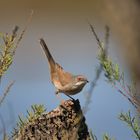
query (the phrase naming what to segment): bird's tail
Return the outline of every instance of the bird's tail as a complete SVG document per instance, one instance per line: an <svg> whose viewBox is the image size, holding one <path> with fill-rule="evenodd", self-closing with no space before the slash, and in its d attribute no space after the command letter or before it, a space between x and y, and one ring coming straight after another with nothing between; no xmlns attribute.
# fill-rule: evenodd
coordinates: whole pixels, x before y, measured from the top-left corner
<svg viewBox="0 0 140 140"><path fill-rule="evenodd" d="M55 62L46 44L43 38L41 38L40 41L40 43L44 51L50 65L51 71L55 66Z"/></svg>

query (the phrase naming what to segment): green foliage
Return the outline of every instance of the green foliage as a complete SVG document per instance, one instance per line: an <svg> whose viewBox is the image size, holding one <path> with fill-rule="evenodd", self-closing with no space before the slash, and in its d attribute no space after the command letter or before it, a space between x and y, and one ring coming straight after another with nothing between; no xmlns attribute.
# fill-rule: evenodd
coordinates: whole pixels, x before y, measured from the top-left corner
<svg viewBox="0 0 140 140"><path fill-rule="evenodd" d="M91 29L93 34L94 35L96 40L98 44L99 50L98 59L102 68L106 78L109 83L111 83L115 89L129 101L135 108L139 113L140 104L138 94L136 88L136 83L134 79L132 79L132 83L129 85L125 83L124 74L124 72L121 73L120 70L119 65L114 63L113 62L109 57L107 54L107 48L105 48L103 43L101 42L94 29L92 25L90 24ZM125 114L126 113L121 113L119 117L119 119L125 122L131 128L134 133L135 138L139 139L140 140L140 128L138 120L137 121L136 117L131 117L130 110L129 112ZM109 136L105 134L103 137L103 140L112 140L108 137ZM108 37L109 35L107 31L106 40L106 44L108 44Z"/></svg>
<svg viewBox="0 0 140 140"><path fill-rule="evenodd" d="M20 27L16 26L15 27L11 34L7 33L1 33L0 31L0 83L1 85L1 81L2 77L6 72L9 68L13 62L14 57L15 53L16 50L19 45L19 44L22 39L25 32L26 31L29 24L32 18L33 12L32 10L31 13L27 23L25 27L21 33L21 35L20 33L18 38L17 36L17 32L19 28ZM9 92L11 88L14 83L14 81L12 82L8 85L6 89L1 96L1 93L0 96L0 108L4 100ZM7 140L8 139L6 134L6 130L4 129L5 127L5 123L3 126L3 136L4 134L3 140Z"/></svg>
<svg viewBox="0 0 140 140"><path fill-rule="evenodd" d="M134 80L132 80L132 84L129 85L125 84L124 73L123 71L121 74L120 70L119 65L114 63L113 62L107 55L105 55L106 50L104 49L103 45L99 48L100 50L98 56L98 60L99 60L105 74L105 76L107 79L119 93L125 97L137 110L138 106L140 106L138 99L136 97L137 93L136 88L136 84Z"/></svg>
<svg viewBox="0 0 140 140"><path fill-rule="evenodd" d="M99 49L98 59L100 63L105 74L105 76L109 82L114 83L117 81L119 81L121 76L120 77L120 73L119 66L118 65L113 63L113 61L109 58L107 54L109 34L109 28L110 27L106 26L105 44L105 47L104 45L100 40L94 29L94 28L90 23L89 25L93 34L94 35L98 45Z"/></svg>
<svg viewBox="0 0 140 140"><path fill-rule="evenodd" d="M33 11L32 11L28 21L28 23L23 30L19 36L20 37L17 37L17 33L19 28L18 26L15 26L14 31L13 29L12 34L6 33L7 34L3 33L0 33L0 83L2 78L2 77L6 72L9 68L12 63L14 58L15 52L19 44L22 39L25 32L29 23L30 23L33 13ZM8 93L14 82L11 82L7 87L4 93L0 97L0 107L6 97Z"/></svg>
<svg viewBox="0 0 140 140"><path fill-rule="evenodd" d="M33 122L42 114L47 110L45 109L44 105L38 105L36 104L31 106L31 110L29 110L31 111L27 110L27 114L26 118L19 116L19 120L17 124L17 128L14 129L14 132L12 132L13 137L18 131L23 129L26 124Z"/></svg>
<svg viewBox="0 0 140 140"><path fill-rule="evenodd" d="M27 115L28 113L27 118L28 123L29 122L32 122L33 121L37 118L43 113L47 110L45 109L44 105L40 105L34 104L36 105L32 105L31 108L32 111L28 111L27 109Z"/></svg>
<svg viewBox="0 0 140 140"><path fill-rule="evenodd" d="M103 140L116 140L114 138L110 138L108 134L104 134L103 136Z"/></svg>
<svg viewBox="0 0 140 140"><path fill-rule="evenodd" d="M96 135L93 134L91 129L90 132L89 132L91 140L97 140L97 139Z"/></svg>
<svg viewBox="0 0 140 140"><path fill-rule="evenodd" d="M103 140L116 140L114 138L110 138L108 134L107 133L103 135ZM91 130L90 131L90 136L91 140L97 140L97 139L96 135L93 134Z"/></svg>
<svg viewBox="0 0 140 140"><path fill-rule="evenodd" d="M13 29L12 34L6 33L7 34L1 33L0 34L0 81L1 83L1 79L2 77L9 68L13 61L15 52L18 44L17 45L17 41L18 43L22 40L20 38L21 38L21 34L19 40L18 38L17 40L17 32L19 28L18 26L15 26L14 31ZM9 92L10 89L14 83L15 82L11 82L7 87L5 91L0 97L0 107L1 105Z"/></svg>
<svg viewBox="0 0 140 140"><path fill-rule="evenodd" d="M121 121L125 122L128 126L133 132L135 134L133 134L135 138L140 140L140 128L138 120L136 117L132 117L131 114L131 112L129 111L126 113L120 113L119 118Z"/></svg>
<svg viewBox="0 0 140 140"><path fill-rule="evenodd" d="M110 58L109 60L109 57L104 53L106 52L104 47L102 43L102 47L101 45L99 49L98 60L99 60L105 74L105 78L106 77L108 81L115 84L115 82L120 80L120 72L118 64L114 64Z"/></svg>
<svg viewBox="0 0 140 140"><path fill-rule="evenodd" d="M18 28L18 26L16 26L12 33L12 34L5 33L7 34L1 33L0 35L0 39L4 42L0 44L0 77L4 75L3 74L7 71L9 67L12 63L13 62L14 54L16 47L16 39Z"/></svg>
<svg viewBox="0 0 140 140"><path fill-rule="evenodd" d="M15 27L12 33L13 34L5 33L7 34L1 33L0 34L0 40L4 41L2 42L4 43L0 44L0 79L3 76L8 69L11 64L12 64L15 53L16 50L19 44L23 37L25 32L27 29L27 28L31 21L33 15L33 11L32 9L28 19L27 23L25 27L22 31L18 38L17 37L17 32L19 28L20 27L16 26Z"/></svg>
<svg viewBox="0 0 140 140"><path fill-rule="evenodd" d="M90 24L91 29L93 34L94 35L96 40L98 44L99 50L98 59L100 63L100 64L102 67L104 73L107 80L108 81L111 83L114 88L116 88L116 90L128 100L138 111L138 108L140 108L140 105L139 100L136 95L138 95L138 93L137 93L135 84L134 80L132 80L132 84L130 85L125 84L124 76L124 72L121 73L120 70L119 65L114 63L113 62L109 57L107 54L107 51L103 44L100 40L95 31L92 25ZM108 41L108 33L107 31L106 38L106 44ZM106 46L108 46L107 44Z"/></svg>
<svg viewBox="0 0 140 140"><path fill-rule="evenodd" d="M31 106L31 111L27 110L27 115L25 119L21 118L21 116L19 116L19 121L17 125L20 126L21 129L25 124L29 123L27 122L32 122L37 118L43 113L47 110L45 109L44 105L38 105L36 104Z"/></svg>

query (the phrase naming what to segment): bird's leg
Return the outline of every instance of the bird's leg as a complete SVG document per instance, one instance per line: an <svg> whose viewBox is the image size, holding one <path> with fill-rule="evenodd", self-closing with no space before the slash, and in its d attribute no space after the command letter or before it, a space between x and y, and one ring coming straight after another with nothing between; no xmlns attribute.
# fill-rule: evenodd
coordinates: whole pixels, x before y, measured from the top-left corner
<svg viewBox="0 0 140 140"><path fill-rule="evenodd" d="M55 93L57 97L61 100L60 96L59 95L59 90L57 88ZM65 94L67 96L71 99L73 100L71 101L75 101L76 100L69 95Z"/></svg>
<svg viewBox="0 0 140 140"><path fill-rule="evenodd" d="M58 98L61 103L65 102L64 101L60 96L59 91L57 88L55 92L57 98Z"/></svg>
<svg viewBox="0 0 140 140"><path fill-rule="evenodd" d="M55 93L58 98L60 99L59 92L59 91L60 90L56 89Z"/></svg>
<svg viewBox="0 0 140 140"><path fill-rule="evenodd" d="M71 99L73 100L71 101L75 101L76 100L69 95L65 94L67 96Z"/></svg>
<svg viewBox="0 0 140 140"><path fill-rule="evenodd" d="M55 94L58 95L59 91L60 90L56 89Z"/></svg>

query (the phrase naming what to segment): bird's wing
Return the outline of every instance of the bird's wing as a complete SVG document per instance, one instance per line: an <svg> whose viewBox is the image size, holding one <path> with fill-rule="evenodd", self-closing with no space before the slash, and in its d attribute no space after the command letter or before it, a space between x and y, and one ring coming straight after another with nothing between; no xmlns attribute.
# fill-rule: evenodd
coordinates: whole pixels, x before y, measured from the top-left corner
<svg viewBox="0 0 140 140"><path fill-rule="evenodd" d="M57 63L56 64L56 70L57 68L56 72L58 72L54 75L58 78L55 79L59 82L60 85L61 83L61 86L64 86L68 84L72 81L73 81L73 75L71 73L67 72L65 72L63 68Z"/></svg>

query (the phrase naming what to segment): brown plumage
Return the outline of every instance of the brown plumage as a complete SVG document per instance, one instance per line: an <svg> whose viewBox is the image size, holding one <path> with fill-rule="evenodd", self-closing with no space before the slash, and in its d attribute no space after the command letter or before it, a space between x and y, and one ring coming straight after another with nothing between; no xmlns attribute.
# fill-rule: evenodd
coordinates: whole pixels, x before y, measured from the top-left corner
<svg viewBox="0 0 140 140"><path fill-rule="evenodd" d="M65 72L63 68L57 63L56 63L49 50L44 40L44 39L41 38L40 41L40 43L43 49L48 60L50 70L50 74L52 82L56 88L57 89L56 93L62 92L63 93L69 96L69 95L73 95L76 94L82 90L85 85L88 81L84 76L80 75L74 75L68 72Z"/></svg>

